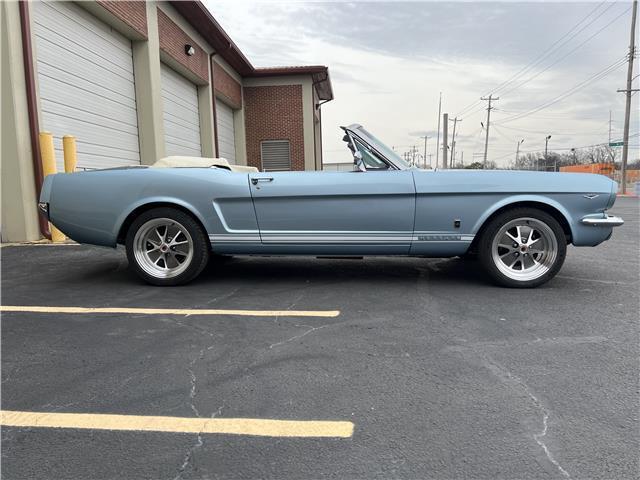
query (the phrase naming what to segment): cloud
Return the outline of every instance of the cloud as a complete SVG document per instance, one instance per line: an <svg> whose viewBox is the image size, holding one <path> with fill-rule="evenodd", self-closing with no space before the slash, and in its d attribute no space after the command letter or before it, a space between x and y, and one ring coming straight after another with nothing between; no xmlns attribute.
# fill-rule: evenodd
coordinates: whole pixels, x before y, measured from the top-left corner
<svg viewBox="0 0 640 480"><path fill-rule="evenodd" d="M329 66L335 94L335 100L323 105L323 150L333 153L344 150L338 125L360 122L385 142L400 149L422 144L421 136L436 137L439 92L443 92L443 110L452 116L471 105L461 116L464 120L458 125L457 148L467 159L484 151L484 133L479 122L486 122L486 103L478 99L520 72L518 79L500 90L491 116L496 129L490 140L490 152L508 159L518 140L525 138L528 150L544 148L544 135L535 132L572 132L576 135L555 136L552 145L589 145L607 140L609 110L613 111L615 133L620 131L625 98L615 90L624 86L626 70L622 67L549 107L516 120L508 120L520 113L529 112L568 91L627 53L629 14L614 18L629 9L629 3L479 2L277 2L210 1L206 4L246 55L257 66L292 64L324 64ZM558 48L557 52L540 57L554 43ZM428 152L435 154L435 140L428 139ZM632 133L638 131L638 119L632 119ZM633 105L637 109L637 95Z"/></svg>

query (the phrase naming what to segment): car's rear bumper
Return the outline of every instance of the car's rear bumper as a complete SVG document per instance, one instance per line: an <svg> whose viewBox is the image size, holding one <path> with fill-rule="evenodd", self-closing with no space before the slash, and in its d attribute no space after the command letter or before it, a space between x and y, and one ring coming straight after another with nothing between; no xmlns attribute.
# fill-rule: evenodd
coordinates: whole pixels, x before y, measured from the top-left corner
<svg viewBox="0 0 640 480"><path fill-rule="evenodd" d="M620 217L605 214L603 215L597 214L595 215L588 215L582 218L581 221L582 224L596 227L600 226L607 227L613 227L620 226L624 224L624 220Z"/></svg>

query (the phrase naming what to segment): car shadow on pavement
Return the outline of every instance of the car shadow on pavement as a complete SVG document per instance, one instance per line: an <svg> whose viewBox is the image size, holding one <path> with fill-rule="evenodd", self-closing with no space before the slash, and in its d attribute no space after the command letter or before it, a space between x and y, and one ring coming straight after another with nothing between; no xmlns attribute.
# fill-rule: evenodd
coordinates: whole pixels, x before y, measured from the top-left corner
<svg viewBox="0 0 640 480"><path fill-rule="evenodd" d="M201 283L236 280L250 282L297 282L332 283L338 281L359 282L406 282L413 285L418 279L440 283L486 285L490 285L490 281L477 261L458 258L438 259L395 257L366 257L362 259L348 258L284 257L216 257L211 260L196 282Z"/></svg>

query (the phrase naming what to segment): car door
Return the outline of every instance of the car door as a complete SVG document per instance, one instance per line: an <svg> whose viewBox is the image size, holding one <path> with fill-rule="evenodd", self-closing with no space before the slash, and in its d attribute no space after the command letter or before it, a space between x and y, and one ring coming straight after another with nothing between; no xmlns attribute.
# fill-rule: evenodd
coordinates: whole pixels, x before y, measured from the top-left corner
<svg viewBox="0 0 640 480"><path fill-rule="evenodd" d="M411 172L406 170L386 170L380 171L328 172L285 172L253 173L248 176L263 246L270 246L266 251L292 253L377 254L405 254L409 252L413 231L415 200L415 188Z"/></svg>

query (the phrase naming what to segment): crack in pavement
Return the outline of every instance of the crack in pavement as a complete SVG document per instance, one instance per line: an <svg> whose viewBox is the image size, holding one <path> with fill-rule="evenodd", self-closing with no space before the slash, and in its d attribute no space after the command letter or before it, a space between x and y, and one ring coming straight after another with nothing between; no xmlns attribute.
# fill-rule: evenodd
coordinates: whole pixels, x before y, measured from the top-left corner
<svg viewBox="0 0 640 480"><path fill-rule="evenodd" d="M278 346L283 345L292 341L303 337L313 332L324 328L330 326L330 324L327 324L316 327L312 327L308 325L295 324L296 327L306 327L310 329L299 335L294 336L286 340L272 344L268 347L271 349Z"/></svg>
<svg viewBox="0 0 640 480"><path fill-rule="evenodd" d="M191 409L198 418L202 418L195 402L197 393L197 377L194 371L194 367L197 362L204 358L206 352L212 350L215 345L213 344L201 349L198 353L190 362L187 368L190 379L189 404ZM186 452L182 463L177 472L173 480L181 480L184 473L191 464L194 454L197 450L203 446L203 440L200 430L196 435L196 441ZM211 419L220 414L223 407L221 407L211 415ZM205 330L209 335L210 337L214 337L214 334ZM180 325L187 326L182 324Z"/></svg>
<svg viewBox="0 0 640 480"><path fill-rule="evenodd" d="M459 353L475 364L480 359L481 365L486 368L503 382L512 388L520 390L529 398L536 408L542 415L542 430L538 433L533 433L533 438L538 446L542 449L547 459L565 478L570 479L570 475L560 464L551 452L544 440L548 432L549 425L550 411L533 393L526 383L519 377L512 373L506 368L492 359L476 347L451 346L442 350Z"/></svg>
<svg viewBox="0 0 640 480"><path fill-rule="evenodd" d="M543 439L547 435L548 429L548 421L550 416L550 412L538 398L534 395L530 389L522 379L512 373L501 365L485 356L483 356L483 360L484 366L506 383L519 387L531 400L535 406L543 414L543 427L541 432L533 435L534 439L544 452L547 458L558 470L565 478L571 478L569 474L559 463L550 451Z"/></svg>

